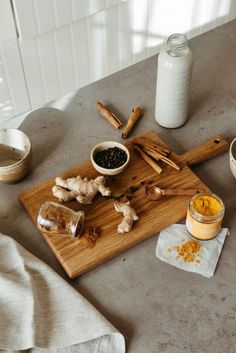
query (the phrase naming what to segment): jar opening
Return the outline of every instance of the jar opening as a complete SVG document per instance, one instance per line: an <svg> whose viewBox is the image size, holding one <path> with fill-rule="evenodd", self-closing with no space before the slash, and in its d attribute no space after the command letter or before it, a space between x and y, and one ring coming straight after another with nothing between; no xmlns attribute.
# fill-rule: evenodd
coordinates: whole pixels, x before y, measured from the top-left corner
<svg viewBox="0 0 236 353"><path fill-rule="evenodd" d="M189 209L192 215L196 220L200 221L213 222L221 218L223 218L225 210L224 204L223 203L221 199L216 195L212 193L199 193L192 198L189 205ZM213 206L209 204L209 210L212 206L212 213L206 212L207 210L204 205L204 201L203 201L203 205L200 205L200 207L197 207L201 201L205 199L205 200L210 201L212 201L216 204ZM215 205L217 206L216 208Z"/></svg>
<svg viewBox="0 0 236 353"><path fill-rule="evenodd" d="M84 212L82 211L78 211L77 213L76 211L77 219L74 225L73 224L74 229L73 227L73 232L74 236L71 238L79 238L82 234L84 223Z"/></svg>
<svg viewBox="0 0 236 353"><path fill-rule="evenodd" d="M185 51L188 47L188 42L187 37L183 34L175 33L168 37L167 42L167 53L172 56L180 56L184 55Z"/></svg>

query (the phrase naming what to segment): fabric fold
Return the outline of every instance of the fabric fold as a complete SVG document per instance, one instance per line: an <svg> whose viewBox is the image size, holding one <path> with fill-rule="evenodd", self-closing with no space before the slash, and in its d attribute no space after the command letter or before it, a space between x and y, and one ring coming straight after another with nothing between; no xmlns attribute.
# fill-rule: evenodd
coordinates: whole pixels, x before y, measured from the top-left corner
<svg viewBox="0 0 236 353"><path fill-rule="evenodd" d="M10 237L0 234L0 332L0 353L21 351L36 353L42 352L53 353L125 353L124 337L82 296L48 266L27 251Z"/></svg>

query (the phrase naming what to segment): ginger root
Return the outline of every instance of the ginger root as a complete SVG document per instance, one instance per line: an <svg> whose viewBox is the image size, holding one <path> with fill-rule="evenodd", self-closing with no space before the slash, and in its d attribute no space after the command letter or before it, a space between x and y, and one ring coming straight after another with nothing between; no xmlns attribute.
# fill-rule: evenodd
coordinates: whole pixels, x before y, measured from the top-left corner
<svg viewBox="0 0 236 353"><path fill-rule="evenodd" d="M95 179L88 180L88 178L83 178L80 176L73 178L63 179L60 177L55 178L55 184L52 189L53 195L61 201L69 201L75 199L82 204L91 204L93 199L99 191L103 196L111 196L111 190L105 186L105 180L104 176L100 176Z"/></svg>
<svg viewBox="0 0 236 353"><path fill-rule="evenodd" d="M130 206L130 202L129 201L125 203L119 202L116 201L114 204L115 210L118 212L123 213L124 217L122 221L118 226L117 231L122 234L130 231L132 227L134 221L138 220L139 218L136 214L134 209Z"/></svg>

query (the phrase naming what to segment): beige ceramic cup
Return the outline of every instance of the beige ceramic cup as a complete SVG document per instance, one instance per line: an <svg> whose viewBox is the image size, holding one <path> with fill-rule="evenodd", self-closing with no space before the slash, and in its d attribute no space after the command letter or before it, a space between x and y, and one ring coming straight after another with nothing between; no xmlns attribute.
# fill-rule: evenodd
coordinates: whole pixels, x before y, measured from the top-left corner
<svg viewBox="0 0 236 353"><path fill-rule="evenodd" d="M0 182L7 183L13 183L17 182L27 175L30 169L31 151L31 143L29 139L26 134L21 131L17 129L0 129ZM20 151L20 155L14 159L14 154L18 151ZM6 159L8 161L5 163Z"/></svg>
<svg viewBox="0 0 236 353"><path fill-rule="evenodd" d="M230 157L229 155L230 161L230 168L233 175L236 180L236 138L231 142L230 149Z"/></svg>

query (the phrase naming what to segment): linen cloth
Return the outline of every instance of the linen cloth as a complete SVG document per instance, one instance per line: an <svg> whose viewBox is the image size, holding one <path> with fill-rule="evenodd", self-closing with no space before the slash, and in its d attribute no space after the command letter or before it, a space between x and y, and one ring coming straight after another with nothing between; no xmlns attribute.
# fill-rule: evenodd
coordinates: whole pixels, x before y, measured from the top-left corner
<svg viewBox="0 0 236 353"><path fill-rule="evenodd" d="M49 267L31 254L10 237L0 234L0 353L18 352L37 353L125 353L124 337L81 295Z"/></svg>
<svg viewBox="0 0 236 353"><path fill-rule="evenodd" d="M156 248L156 255L159 259L172 265L183 270L189 271L198 273L208 278L212 277L215 271L221 252L226 236L230 234L228 228L222 228L221 231L216 238L208 241L200 241L200 245L201 247L198 259L200 263L192 262L185 262L181 257L177 259L177 252L175 248L177 245L181 246L184 242L188 240L192 240L187 230L185 225L179 224L174 224L160 232Z"/></svg>

